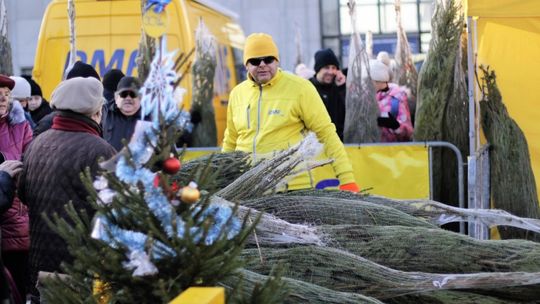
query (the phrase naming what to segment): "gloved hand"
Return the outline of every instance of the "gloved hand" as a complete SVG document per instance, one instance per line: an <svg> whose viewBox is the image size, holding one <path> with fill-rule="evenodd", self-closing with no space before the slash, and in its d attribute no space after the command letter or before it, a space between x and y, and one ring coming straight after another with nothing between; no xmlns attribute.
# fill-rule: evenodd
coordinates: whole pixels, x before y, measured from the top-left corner
<svg viewBox="0 0 540 304"><path fill-rule="evenodd" d="M358 193L360 190L357 184L353 182L354 183L349 183L338 186L341 191L347 191L355 193Z"/></svg>
<svg viewBox="0 0 540 304"><path fill-rule="evenodd" d="M389 128L394 130L399 128L400 126L400 124L396 119L391 113L388 113L388 117L379 117L377 118L377 122L379 127L384 127Z"/></svg>

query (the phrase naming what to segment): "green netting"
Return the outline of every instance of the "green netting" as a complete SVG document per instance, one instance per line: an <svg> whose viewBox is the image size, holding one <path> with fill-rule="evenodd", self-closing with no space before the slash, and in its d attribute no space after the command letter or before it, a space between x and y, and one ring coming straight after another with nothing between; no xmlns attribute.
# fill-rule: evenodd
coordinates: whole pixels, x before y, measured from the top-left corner
<svg viewBox="0 0 540 304"><path fill-rule="evenodd" d="M451 206L430 200L397 200L379 196L363 195L359 195L344 191L307 190L288 192L286 196L313 196L331 198L341 198L353 200L361 202L369 202L388 207L393 208L418 218L421 218L437 226L454 222L472 222L485 225L489 227L502 226L515 227L533 232L540 233L540 220L532 218L524 218L513 215L503 210L497 209L474 209L460 208Z"/></svg>
<svg viewBox="0 0 540 304"><path fill-rule="evenodd" d="M408 41L406 32L402 25L402 18L400 0L397 0L395 4L397 31L397 42L394 56L396 64L395 72L393 76L393 81L408 88L410 92L407 97L408 104L412 122L414 122L414 120L416 109L416 99L417 91L418 73L413 61L411 48Z"/></svg>
<svg viewBox="0 0 540 304"><path fill-rule="evenodd" d="M410 294L427 292L436 290L467 289L474 290L479 289L488 292L497 292L515 297L519 295L522 300L533 300L540 299L540 273L512 272L475 273L471 274L434 274L422 272L403 272L386 267L345 251L329 248L308 246L283 249L271 248L261 248L263 263L259 259L259 249L245 249L242 254L246 261L246 269L262 274L268 274L275 263L282 262L286 264L284 276L330 288L337 291L356 292L382 300ZM507 288L512 286L522 286L518 289Z"/></svg>
<svg viewBox="0 0 540 304"><path fill-rule="evenodd" d="M344 132L344 143L363 143L376 142L380 141L381 131L377 124L376 118L379 116L379 110L376 98L376 90L369 74L369 59L359 33L358 24L356 21L356 6L353 1L349 1L349 11L351 18L353 32L351 33L348 63L348 69L346 89Z"/></svg>
<svg viewBox="0 0 540 304"><path fill-rule="evenodd" d="M416 227L429 227L434 228L435 226L422 219L416 218L393 208L367 202L329 197L301 196L274 195L241 202L242 205L258 210L270 213L286 221L293 223L304 223L320 225L354 224L363 225L396 225Z"/></svg>
<svg viewBox="0 0 540 304"><path fill-rule="evenodd" d="M487 68L482 68L483 75L482 82L483 98L480 102L482 128L491 147L490 152L490 180L492 200L494 206L519 216L533 218L540 218L540 212L535 179L532 169L527 141L520 127L510 116L503 102L501 94L497 86L495 73ZM502 238L520 238L533 237L540 240L540 235L533 235L522 230L508 228L499 230Z"/></svg>
<svg viewBox="0 0 540 304"><path fill-rule="evenodd" d="M330 241L330 245L363 257L377 263L402 271L418 271L436 273L508 272L524 271L535 272L540 272L540 244L523 240L493 241L483 241L474 239L467 236L440 229L430 229L421 227L337 225L333 226L318 226L317 230L325 234Z"/></svg>
<svg viewBox="0 0 540 304"><path fill-rule="evenodd" d="M192 90L191 109L192 113L199 113L201 116L201 121L194 126L193 135L193 147L213 147L217 145L217 128L215 118L215 112L213 104L215 75L217 63L216 54L216 39L205 24L201 18L195 34L195 59L192 66Z"/></svg>
<svg viewBox="0 0 540 304"><path fill-rule="evenodd" d="M464 117L454 116L462 110L460 100L456 100L452 97L461 96L456 90L461 87L456 84L455 72L456 64L460 63L458 56L459 50L460 38L463 28L463 18L460 12L459 1L451 0L437 0L435 4L435 10L432 20L432 38L430 42L429 51L419 73L417 97L416 119L414 133L414 139L418 141L441 141L452 138L446 131L447 125L453 121L458 122L458 130L465 122ZM432 189L433 197L438 201L445 199L453 200L443 202L457 204L456 195L447 195L456 192L454 184L445 184L444 179L452 176L456 170L455 162L452 160L452 167L443 161L453 156L446 149L434 148L432 152Z"/></svg>
<svg viewBox="0 0 540 304"><path fill-rule="evenodd" d="M245 172L250 169L251 161L249 154L237 151L228 153L217 153L199 157L186 162L182 165L182 169L177 172L171 179L178 182L182 185L185 185L191 181L195 181L199 184L199 188L211 191L224 188L238 178Z"/></svg>
<svg viewBox="0 0 540 304"><path fill-rule="evenodd" d="M528 303L522 301L505 299L487 295L482 295L469 292L455 291L438 291L434 292L430 292L421 294L407 295L385 300L385 304L521 304Z"/></svg>
<svg viewBox="0 0 540 304"><path fill-rule="evenodd" d="M356 293L342 292L335 291L324 287L309 283L285 277L281 278L286 284L290 292L284 303L285 304L354 304L383 304L374 298L367 297ZM263 275L247 270L240 270L237 276L232 278L222 283L226 287L236 286L239 277L241 277L240 291L249 294L257 284L261 284L267 279L267 275Z"/></svg>

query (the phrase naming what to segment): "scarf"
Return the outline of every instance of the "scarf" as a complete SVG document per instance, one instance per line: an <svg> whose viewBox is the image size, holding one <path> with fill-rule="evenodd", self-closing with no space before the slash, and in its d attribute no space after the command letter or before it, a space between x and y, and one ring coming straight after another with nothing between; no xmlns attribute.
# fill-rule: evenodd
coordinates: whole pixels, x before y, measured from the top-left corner
<svg viewBox="0 0 540 304"><path fill-rule="evenodd" d="M53 119L52 129L67 131L72 132L80 132L89 133L99 137L101 137L101 129L97 123L91 119L83 115L75 113L69 113L62 111L57 115Z"/></svg>

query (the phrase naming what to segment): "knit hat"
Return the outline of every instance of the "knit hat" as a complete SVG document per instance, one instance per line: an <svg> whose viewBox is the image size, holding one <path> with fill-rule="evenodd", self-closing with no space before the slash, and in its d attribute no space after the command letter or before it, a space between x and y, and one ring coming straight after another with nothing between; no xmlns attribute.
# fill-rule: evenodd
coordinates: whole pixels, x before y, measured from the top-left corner
<svg viewBox="0 0 540 304"><path fill-rule="evenodd" d="M370 60L369 63L370 75L372 80L383 82L389 82L390 78L389 69L385 64L378 60Z"/></svg>
<svg viewBox="0 0 540 304"><path fill-rule="evenodd" d="M77 61L70 70L67 74L66 79L69 79L77 77L91 77L95 78L100 81L101 81L99 74L96 71L91 65L84 63L80 61Z"/></svg>
<svg viewBox="0 0 540 304"><path fill-rule="evenodd" d="M103 78L102 82L105 90L109 90L111 92L115 92L117 88L119 81L125 76L123 72L121 70L117 69L110 69L103 77Z"/></svg>
<svg viewBox="0 0 540 304"><path fill-rule="evenodd" d="M245 65L249 59L256 58L267 57L271 56L275 58L279 61L279 52L277 47L271 36L267 34L263 33L253 33L246 38L244 50L244 55L243 59Z"/></svg>
<svg viewBox="0 0 540 304"><path fill-rule="evenodd" d="M391 60L389 55L388 52L384 51L382 51L378 53L376 58L377 60L382 62L383 63L387 66L390 67Z"/></svg>
<svg viewBox="0 0 540 304"><path fill-rule="evenodd" d="M0 88L6 87L10 90L12 90L15 85L15 81L7 76L3 75L0 74Z"/></svg>
<svg viewBox="0 0 540 304"><path fill-rule="evenodd" d="M43 97L41 89L39 85L32 79L30 75L21 75L21 77L22 77L28 81L31 87L31 96L38 96Z"/></svg>
<svg viewBox="0 0 540 304"><path fill-rule="evenodd" d="M29 82L25 79L21 77L15 76L10 76L10 78L16 83L11 91L11 97L17 99L30 98L31 96L31 87Z"/></svg>
<svg viewBox="0 0 540 304"><path fill-rule="evenodd" d="M69 110L89 116L98 112L104 103L103 92L103 87L100 81L92 77L75 77L61 82L55 89L52 94L51 105L57 109L62 110Z"/></svg>
<svg viewBox="0 0 540 304"><path fill-rule="evenodd" d="M314 71L306 66L305 64L301 63L297 65L295 69L295 74L303 78L308 79L309 79L315 75L315 71Z"/></svg>
<svg viewBox="0 0 540 304"><path fill-rule="evenodd" d="M140 81L137 78L129 76L125 76L119 81L116 92L119 92L127 90L133 91L138 93L141 87Z"/></svg>
<svg viewBox="0 0 540 304"><path fill-rule="evenodd" d="M317 51L315 54L315 63L314 68L316 73L318 73L320 69L328 65L333 65L337 67L339 70L339 62L336 56L332 50L332 49L328 48Z"/></svg>

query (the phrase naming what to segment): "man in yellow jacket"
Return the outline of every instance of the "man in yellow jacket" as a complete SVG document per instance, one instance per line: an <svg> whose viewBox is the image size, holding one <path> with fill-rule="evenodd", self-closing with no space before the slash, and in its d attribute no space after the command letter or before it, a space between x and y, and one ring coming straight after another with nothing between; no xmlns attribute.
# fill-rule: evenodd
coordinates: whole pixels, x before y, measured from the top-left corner
<svg viewBox="0 0 540 304"><path fill-rule="evenodd" d="M314 131L320 142L324 144L324 151L328 157L334 159L333 168L340 181L340 189L355 192L359 191L353 175L352 168L343 145L338 136L327 111L321 99L314 86L307 80L279 69L279 52L271 36L263 33L254 33L247 38L244 50L244 61L248 74L248 79L238 85L231 91L227 115L227 127L225 131L223 146L223 152L242 151L260 155L286 149L300 142L308 131ZM313 187L308 176L305 174L288 182L288 190Z"/></svg>

